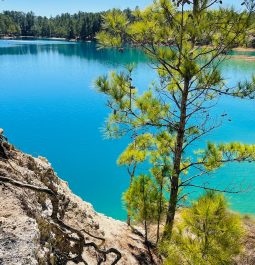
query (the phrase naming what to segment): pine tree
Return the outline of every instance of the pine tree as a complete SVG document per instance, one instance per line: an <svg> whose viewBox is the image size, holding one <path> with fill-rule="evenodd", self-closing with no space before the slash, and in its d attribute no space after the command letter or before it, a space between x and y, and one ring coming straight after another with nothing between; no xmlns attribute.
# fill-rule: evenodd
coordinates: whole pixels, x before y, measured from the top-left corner
<svg viewBox="0 0 255 265"><path fill-rule="evenodd" d="M206 136L221 124L221 119L226 120L226 114L216 118L213 112L213 107L218 99L223 96L246 98L254 98L255 78L248 82L239 83L232 87L228 86L220 71L220 65L227 58L226 53L236 45L244 43L252 23L251 18L255 7L254 0L247 0L243 2L244 11L238 13L233 10L217 9L210 9L213 5L222 1L212 0L180 1L158 0L144 10L136 9L131 22L122 11L114 9L103 16L103 31L96 35L101 47L115 47L123 51L128 44L138 46L151 58L151 63L158 75L158 79L143 93L139 93L132 80L132 72L125 70L113 73L108 76L99 77L95 84L98 90L108 96L108 105L113 111L108 120L106 127L106 133L111 137L119 137L130 133L133 138L147 134L155 141L162 133L167 140L159 149L154 143L149 149L146 156L146 163L151 162L152 168L155 166L152 158L152 151L159 152L162 147L170 150L167 156L167 177L170 187L168 196L169 198L164 237L171 237L177 207L187 187L201 188L209 190L214 188L205 184L198 185L194 183L195 178L205 175L229 162L254 161L255 155L255 146L238 143L226 143L220 144L210 143L201 150L196 149L195 143ZM162 170L166 166L162 162L159 166ZM222 191L234 192L223 188Z"/></svg>
<svg viewBox="0 0 255 265"><path fill-rule="evenodd" d="M123 197L127 208L129 212L131 217L136 221L144 224L145 236L145 242L148 242L148 226L150 222L157 220L158 212L158 205L157 203L159 199L159 195L157 187L150 177L146 175L141 175L133 180L132 184L128 190L124 193Z"/></svg>
<svg viewBox="0 0 255 265"><path fill-rule="evenodd" d="M234 213L229 212L227 202L223 195L213 192L207 192L204 196L200 197L197 202L193 202L192 207L182 210L180 216L180 220L175 227L171 241L166 242L162 244L161 249L166 255L165 265L213 265L232 264L232 257L240 253L242 244L241 241L244 231L242 226L240 217Z"/></svg>

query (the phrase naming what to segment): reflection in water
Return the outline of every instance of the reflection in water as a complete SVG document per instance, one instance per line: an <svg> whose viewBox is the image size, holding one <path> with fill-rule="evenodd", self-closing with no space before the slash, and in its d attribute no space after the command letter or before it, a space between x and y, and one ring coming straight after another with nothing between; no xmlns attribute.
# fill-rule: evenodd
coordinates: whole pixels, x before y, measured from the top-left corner
<svg viewBox="0 0 255 265"><path fill-rule="evenodd" d="M120 52L116 49L110 49L98 50L95 42L81 42L75 43L65 42L37 41L26 41L25 44L21 44L21 41L10 41L4 46L0 46L0 55L37 55L40 53L58 53L58 54L70 57L77 57L83 59L92 60L102 62L110 62L120 64L126 64L132 62L136 63L147 62L148 60L142 51L135 49L129 48L124 50L124 52Z"/></svg>
<svg viewBox="0 0 255 265"><path fill-rule="evenodd" d="M115 64L125 64L133 62L138 64L139 63L145 63L149 60L141 50L132 48L128 48L121 52L116 49L98 49L95 42L77 42L77 43L62 41L37 40L27 41L16 41L14 40L10 41L0 40L0 55L37 55L41 53L57 53L64 56L73 57L77 57L83 59L92 60L101 62L105 62ZM238 55L255 56L255 52L249 51L250 52L238 51L231 51L228 55ZM225 62L225 64L229 64L229 62Z"/></svg>

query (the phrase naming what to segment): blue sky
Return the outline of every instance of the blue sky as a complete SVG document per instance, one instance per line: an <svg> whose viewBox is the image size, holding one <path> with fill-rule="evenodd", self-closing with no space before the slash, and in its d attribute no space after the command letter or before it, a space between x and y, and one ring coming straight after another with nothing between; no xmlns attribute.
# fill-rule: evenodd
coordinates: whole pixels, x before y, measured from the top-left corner
<svg viewBox="0 0 255 265"><path fill-rule="evenodd" d="M5 10L26 11L33 11L37 15L45 15L47 16L59 14L65 12L74 13L78 11L100 11L109 9L114 7L123 9L127 7L133 8L136 6L144 7L152 2L152 0L0 0L0 11ZM243 1L235 0L222 0L227 5L233 5L238 6Z"/></svg>

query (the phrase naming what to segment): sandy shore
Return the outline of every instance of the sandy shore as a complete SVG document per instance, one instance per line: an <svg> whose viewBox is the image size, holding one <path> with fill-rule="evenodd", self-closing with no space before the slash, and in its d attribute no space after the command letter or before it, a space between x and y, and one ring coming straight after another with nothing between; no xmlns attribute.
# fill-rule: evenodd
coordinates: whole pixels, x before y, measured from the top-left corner
<svg viewBox="0 0 255 265"><path fill-rule="evenodd" d="M240 55L236 54L238 55L232 55L231 54L230 59L233 59L242 60L255 62L255 56L248 55L244 54L238 54ZM234 48L233 51L236 52L248 53L249 52L255 52L255 48L249 48L237 47L239 48Z"/></svg>
<svg viewBox="0 0 255 265"><path fill-rule="evenodd" d="M238 48L234 48L233 51L242 52L255 52L255 48L251 48L237 47Z"/></svg>
<svg viewBox="0 0 255 265"><path fill-rule="evenodd" d="M251 61L255 62L255 56L240 55L232 55L231 54L230 59L234 60L232 59L240 60Z"/></svg>

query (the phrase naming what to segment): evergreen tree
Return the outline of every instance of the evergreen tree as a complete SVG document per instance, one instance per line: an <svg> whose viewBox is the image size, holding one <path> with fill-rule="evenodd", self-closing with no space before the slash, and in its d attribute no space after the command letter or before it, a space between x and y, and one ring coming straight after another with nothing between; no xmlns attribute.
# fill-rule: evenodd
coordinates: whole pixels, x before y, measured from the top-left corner
<svg viewBox="0 0 255 265"><path fill-rule="evenodd" d="M96 35L101 47L116 47L121 51L125 50L127 44L139 46L151 59L152 64L158 75L158 79L143 93L139 93L132 80L132 72L124 71L112 73L108 76L99 77L95 84L98 90L108 96L108 105L113 111L108 120L105 132L111 137L119 137L129 133L134 138L143 135L150 135L152 142L162 134L167 141L159 147L154 144L150 147L145 157L146 163L151 162L152 168L156 165L151 157L154 151L160 153L161 148L166 148L170 150L167 155L167 176L169 187L169 198L164 237L171 237L178 202L184 197L186 187L200 188L209 190L214 188L205 184L198 185L194 180L198 177L204 176L229 162L254 161L255 157L255 145L249 145L238 143L226 143L220 144L208 143L203 150L197 150L195 143L207 135L220 125L221 121L217 122L212 110L218 98L225 96L244 98L254 98L255 77L249 82L239 83L235 86L229 87L221 74L219 66L226 58L226 53L236 45L244 42L251 25L252 14L255 6L254 0L247 0L242 4L246 9L240 13L230 10L209 10L213 5L223 1L212 0L180 1L158 0L144 10L137 10L133 13L135 19L130 21L125 13L115 9L103 16L103 31ZM225 119L226 113L217 119ZM161 163L159 167L163 169L165 165ZM223 188L222 191L234 192Z"/></svg>
<svg viewBox="0 0 255 265"><path fill-rule="evenodd" d="M123 197L130 215L135 221L144 223L145 237L145 242L148 242L148 224L153 221L157 220L158 209L158 205L157 203L159 198L159 194L157 188L157 187L150 177L145 175L141 175L133 180L132 184L126 193L125 192Z"/></svg>

